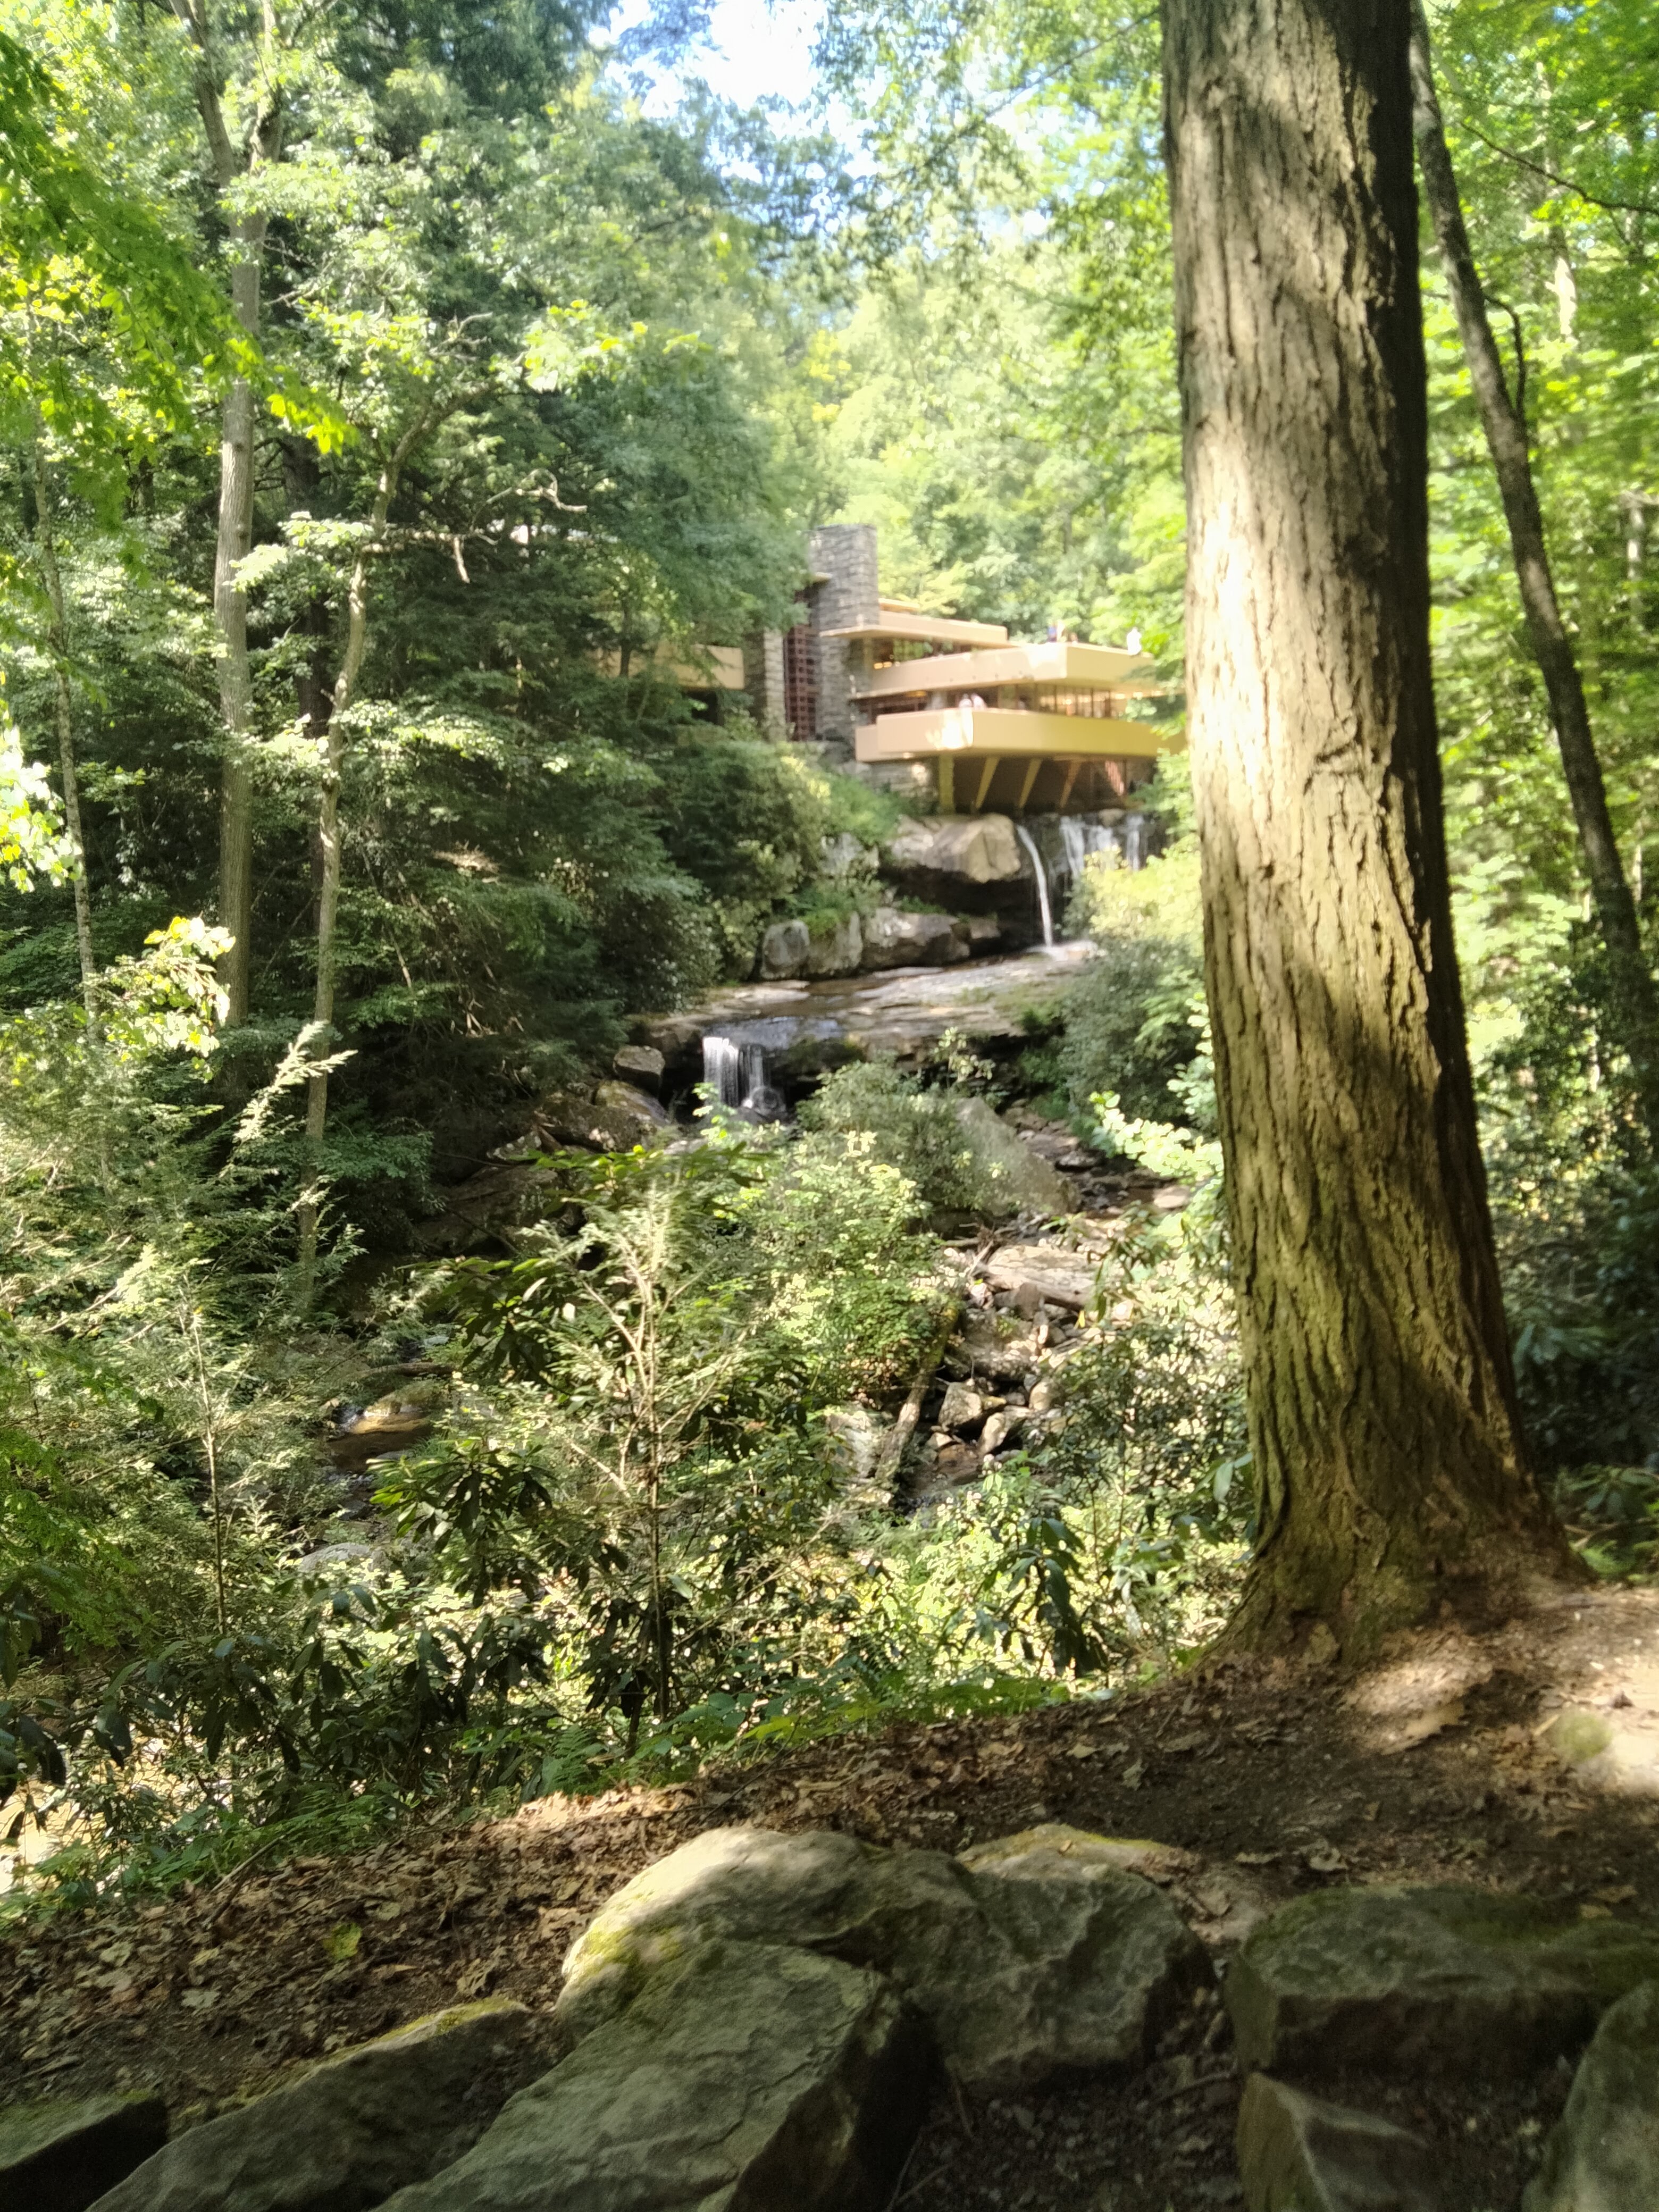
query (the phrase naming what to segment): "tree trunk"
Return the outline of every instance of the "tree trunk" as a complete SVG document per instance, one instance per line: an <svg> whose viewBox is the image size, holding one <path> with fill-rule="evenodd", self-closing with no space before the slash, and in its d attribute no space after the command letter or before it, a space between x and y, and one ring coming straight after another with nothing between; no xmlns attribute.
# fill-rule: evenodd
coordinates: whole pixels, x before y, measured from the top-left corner
<svg viewBox="0 0 1659 2212"><path fill-rule="evenodd" d="M1259 1511L1259 1539L1232 1640L1359 1653L1448 1601L1473 1616L1509 1602L1533 1573L1572 1574L1574 1560L1525 1462L1480 1154L1451 927L1428 641L1426 428L1407 53L1409 0L1164 0L1164 73L1188 532L1187 623L1188 730L1202 859L1207 980Z"/></svg>
<svg viewBox="0 0 1659 2212"><path fill-rule="evenodd" d="M51 487L38 421L33 453L37 541L51 612L48 643L54 671L56 714L66 829L75 854L73 890L78 961L82 994L89 1024L96 1023L96 964L92 939L87 854L81 817L74 739L72 693L69 676L67 617L51 507Z"/></svg>
<svg viewBox="0 0 1659 2212"><path fill-rule="evenodd" d="M1659 998L1642 942L1638 915L1614 835L1577 655L1557 599L1531 465L1525 419L1507 384L1471 248L1433 80L1428 30L1419 0L1413 0L1411 65L1419 159L1433 226L1481 420L1500 489L1529 640L1542 675L1607 961L1619 1040L1628 1052L1650 1142L1659 1148Z"/></svg>
<svg viewBox="0 0 1659 2212"><path fill-rule="evenodd" d="M220 651L216 672L226 743L222 767L218 919L234 940L217 965L230 1026L245 1022L248 1012L252 893L252 673L247 644L246 595L236 581L235 566L251 550L255 479L255 404L251 385L239 376L227 388L222 412L221 476L214 574L214 604ZM241 153L232 144L227 128L207 0L173 0L173 9L196 44L196 94L220 195L278 155L282 140L281 72L270 65L264 72L268 90ZM249 211L230 218L232 304L236 320L250 338L257 339L260 325L261 265L267 225L263 213ZM276 23L271 0L261 10L261 30L268 65L276 59Z"/></svg>
<svg viewBox="0 0 1659 2212"><path fill-rule="evenodd" d="M366 653L369 563L380 549L403 468L432 424L434 411L429 398L404 433L381 471L364 538L358 545L349 581L347 645L333 691L324 745L323 772L318 829L321 867L318 901L313 1050L321 1062L328 1057L334 1009L336 937L341 876L339 801L346 733L343 719L354 697ZM307 1080L305 1176L298 1207L298 1304L307 1312L313 1300L322 1189L321 1151L326 1122L330 1073L325 1064L317 1066Z"/></svg>

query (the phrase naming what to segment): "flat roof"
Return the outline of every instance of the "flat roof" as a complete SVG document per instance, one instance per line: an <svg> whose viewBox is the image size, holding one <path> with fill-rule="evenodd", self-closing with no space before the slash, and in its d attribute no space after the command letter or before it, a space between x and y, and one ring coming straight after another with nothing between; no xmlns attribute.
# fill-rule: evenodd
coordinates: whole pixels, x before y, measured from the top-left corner
<svg viewBox="0 0 1659 2212"><path fill-rule="evenodd" d="M1145 696L1162 689L1150 681L1153 665L1149 656L1115 648L1060 641L998 646L975 651L920 658L870 672L854 696L866 699L1024 683L1039 683L1112 690L1126 696Z"/></svg>
<svg viewBox="0 0 1659 2212"><path fill-rule="evenodd" d="M967 647L1002 645L1007 641L1007 630L1005 625L969 622L916 613L883 611L874 622L822 631L823 637L876 641L934 642Z"/></svg>

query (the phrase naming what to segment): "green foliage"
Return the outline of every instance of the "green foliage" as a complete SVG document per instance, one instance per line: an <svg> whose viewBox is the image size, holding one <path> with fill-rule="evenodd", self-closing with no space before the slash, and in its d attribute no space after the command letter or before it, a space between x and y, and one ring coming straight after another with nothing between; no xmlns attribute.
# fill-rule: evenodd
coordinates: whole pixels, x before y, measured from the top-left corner
<svg viewBox="0 0 1659 2212"><path fill-rule="evenodd" d="M1003 1209L996 1169L978 1154L957 1114L964 1094L955 1086L930 1087L901 1073L888 1060L851 1062L830 1074L800 1112L804 1125L823 1136L841 1139L849 1164L876 1161L898 1174L912 1189L920 1206L931 1214L994 1214Z"/></svg>
<svg viewBox="0 0 1659 2212"><path fill-rule="evenodd" d="M1091 856L1073 895L1070 925L1086 930L1096 944L1096 955L1067 995L1058 1063L1073 1113L1082 1113L1097 1094L1112 1093L1128 1116L1155 1121L1170 1120L1176 1086L1194 1059L1204 1025L1196 843L1188 840L1133 873L1118 866L1109 853Z"/></svg>
<svg viewBox="0 0 1659 2212"><path fill-rule="evenodd" d="M744 976L751 970L762 922L783 901L815 878L829 816L811 779L795 754L741 726L716 732L689 729L659 768L663 842L669 859L708 893L722 941L728 971Z"/></svg>
<svg viewBox="0 0 1659 2212"><path fill-rule="evenodd" d="M852 835L866 847L878 847L893 836L904 816L904 807L896 795L852 775L826 770L814 781L826 810L826 833L831 836Z"/></svg>

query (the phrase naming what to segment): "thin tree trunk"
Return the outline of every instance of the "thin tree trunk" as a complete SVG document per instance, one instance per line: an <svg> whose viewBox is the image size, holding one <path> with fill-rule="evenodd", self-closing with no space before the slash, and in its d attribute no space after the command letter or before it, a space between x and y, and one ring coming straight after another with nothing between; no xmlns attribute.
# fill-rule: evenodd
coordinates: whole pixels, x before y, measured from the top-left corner
<svg viewBox="0 0 1659 2212"><path fill-rule="evenodd" d="M884 1438L872 1469L872 1481L878 1489L887 1487L897 1480L907 1448L916 1430L929 1388L962 1317L961 1300L953 1299L945 1312L915 1372L907 1396L887 1436Z"/></svg>
<svg viewBox="0 0 1659 2212"><path fill-rule="evenodd" d="M1188 532L1187 621L1188 731L1202 857L1207 982L1259 1509L1260 1539L1231 1640L1356 1655L1448 1602L1474 1614L1510 1601L1536 1571L1571 1575L1576 1564L1525 1462L1480 1158L1451 925L1428 638L1426 429L1408 68L1409 0L1164 0L1164 74Z"/></svg>
<svg viewBox="0 0 1659 2212"><path fill-rule="evenodd" d="M234 941L219 962L219 978L228 1000L227 1022L233 1026L246 1020L249 996L252 888L252 677L246 632L246 599L236 580L236 565L251 550L255 482L255 404L251 385L238 376L227 388L222 412L221 477L214 576L214 606L220 649L216 671L226 742L222 770L218 915ZM280 154L283 125L280 92L272 92L256 119L241 155L228 136L207 0L172 0L175 12L196 44L196 94L220 196ZM261 264L267 226L264 214L250 211L230 218L228 228L236 258L231 270L232 307L241 330L256 340L260 328ZM276 24L272 0L264 0L260 22L269 64L276 60ZM278 86L281 74L271 65L264 71L266 84Z"/></svg>
<svg viewBox="0 0 1659 2212"><path fill-rule="evenodd" d="M1411 65L1418 155L1431 216L1478 406L1500 489L1529 640L1542 675L1608 965L1620 1039L1629 1054L1650 1141L1659 1147L1659 997L1643 945L1638 915L1614 835L1577 655L1557 599L1531 464L1525 418L1507 383L1469 240L1433 78L1428 28L1420 0L1413 0Z"/></svg>
<svg viewBox="0 0 1659 2212"><path fill-rule="evenodd" d="M72 693L69 678L67 616L51 506L51 486L38 422L33 454L37 540L51 611L48 641L54 672L56 715L66 828L75 854L73 891L78 958L82 994L89 1024L96 1023L96 966L92 939L87 855L80 810L74 738Z"/></svg>
<svg viewBox="0 0 1659 2212"><path fill-rule="evenodd" d="M379 550L403 468L432 423L433 410L429 401L403 434L380 473L368 529L356 550L347 589L348 626L345 652L333 691L325 743L318 833L322 863L318 899L313 1050L319 1060L326 1060L333 1021L337 924L341 878L339 799L346 737L343 717L353 699L366 653L368 575L371 560ZM306 1169L297 1213L300 1307L307 1311L313 1299L321 1196L321 1148L326 1124L330 1071L320 1064L308 1078L305 1133Z"/></svg>

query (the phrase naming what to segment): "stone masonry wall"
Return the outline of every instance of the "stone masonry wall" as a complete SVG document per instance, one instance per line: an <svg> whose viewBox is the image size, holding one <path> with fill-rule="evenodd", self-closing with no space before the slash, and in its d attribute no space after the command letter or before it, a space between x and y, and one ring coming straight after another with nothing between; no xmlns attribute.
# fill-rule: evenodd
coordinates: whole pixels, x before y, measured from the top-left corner
<svg viewBox="0 0 1659 2212"><path fill-rule="evenodd" d="M826 631L872 623L878 617L877 532L872 525L821 526L810 534L810 556L814 569L828 580L813 592L812 619L817 649L817 738L850 743L855 718L850 695L858 665L842 640L824 636Z"/></svg>

